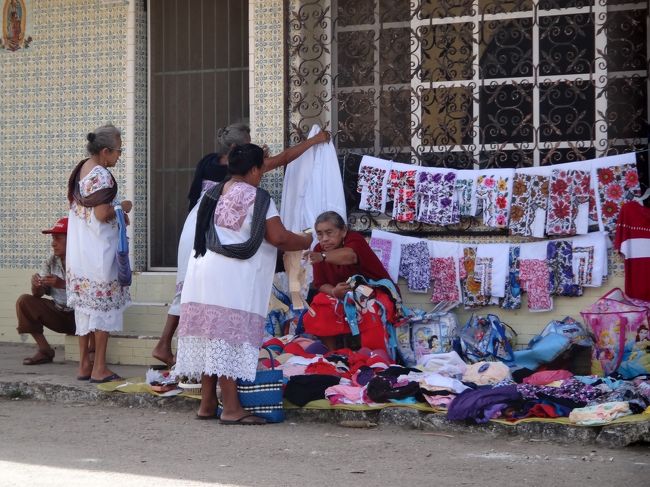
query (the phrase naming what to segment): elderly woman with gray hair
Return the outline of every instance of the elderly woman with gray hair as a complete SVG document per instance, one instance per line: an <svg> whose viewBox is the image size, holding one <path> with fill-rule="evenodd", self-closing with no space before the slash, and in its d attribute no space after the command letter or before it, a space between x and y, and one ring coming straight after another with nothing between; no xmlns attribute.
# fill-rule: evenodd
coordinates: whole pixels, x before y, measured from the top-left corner
<svg viewBox="0 0 650 487"><path fill-rule="evenodd" d="M250 143L250 129L246 124L236 123L217 131L217 152L207 155L198 163L193 181L188 195L189 203L189 213L184 225L179 242L177 263L176 292L169 309L165 326L162 334L152 353L153 357L170 366L174 364L175 360L172 349L172 340L178 326L180 314L180 299L188 263L194 241L196 220L199 204L205 192L226 178L228 171L228 156L230 151L234 146ZM268 150L264 151L262 173L284 166L296 159L312 146L319 143L328 142L330 138L329 132L323 131L317 135L289 148L275 156L268 156Z"/></svg>
<svg viewBox="0 0 650 487"><path fill-rule="evenodd" d="M80 353L78 380L88 380L93 383L102 383L121 378L106 367L106 352L109 333L121 331L124 310L130 302L129 287L122 287L118 281L116 254L119 236L115 208L119 206L127 213L132 209L131 201L117 199L118 190L116 181L109 169L117 164L123 150L120 130L108 123L87 134L87 149L89 157L79 162L70 175L68 186L68 199L70 204L67 243L66 287L68 295L68 306L75 309L76 333L79 337ZM88 351L89 336L95 332L95 360L91 363Z"/></svg>

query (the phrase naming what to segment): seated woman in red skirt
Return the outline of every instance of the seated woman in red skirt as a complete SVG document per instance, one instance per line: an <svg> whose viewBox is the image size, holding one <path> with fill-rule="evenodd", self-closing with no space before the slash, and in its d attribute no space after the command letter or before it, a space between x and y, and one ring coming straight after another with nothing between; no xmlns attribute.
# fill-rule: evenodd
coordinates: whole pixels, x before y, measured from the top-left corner
<svg viewBox="0 0 650 487"><path fill-rule="evenodd" d="M346 321L342 300L351 289L347 281L352 275L360 275L370 280L390 279L389 275L362 235L357 232L349 231L342 217L337 212L329 211L318 216L315 222L315 229L318 242L313 251L307 253L307 257L312 264L314 277L312 287L318 292L310 304L316 316L305 315L303 322L307 333L317 336L330 350L334 350L337 336L350 333L350 327ZM373 306L372 300L379 301L385 310L387 319L395 315L395 306L390 296L379 288L375 288L373 295L365 307L359 320L359 328L362 346L372 349L385 349L385 330L381 319L380 306Z"/></svg>

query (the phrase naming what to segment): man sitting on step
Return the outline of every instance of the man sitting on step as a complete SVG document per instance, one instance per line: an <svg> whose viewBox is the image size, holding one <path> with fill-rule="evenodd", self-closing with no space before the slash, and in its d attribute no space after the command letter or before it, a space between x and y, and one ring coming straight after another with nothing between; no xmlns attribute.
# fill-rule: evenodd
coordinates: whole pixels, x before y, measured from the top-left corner
<svg viewBox="0 0 650 487"><path fill-rule="evenodd" d="M16 303L16 310L18 322L18 334L31 334L37 344L38 350L36 354L23 360L23 365L35 365L53 362L55 352L46 339L43 333L44 327L56 332L71 335L75 334L74 310L67 307L65 268L66 246L68 218L64 217L58 220L56 224L50 229L41 231L45 234L50 234L52 239L51 245L53 253L44 263L40 274L34 274L31 279L31 294L24 294L19 297ZM46 294L53 299L44 298Z"/></svg>

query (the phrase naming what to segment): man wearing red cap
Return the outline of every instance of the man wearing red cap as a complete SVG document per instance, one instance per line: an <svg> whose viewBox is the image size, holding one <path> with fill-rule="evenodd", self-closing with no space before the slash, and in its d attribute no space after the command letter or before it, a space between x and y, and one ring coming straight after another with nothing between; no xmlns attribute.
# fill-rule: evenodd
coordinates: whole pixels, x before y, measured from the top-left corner
<svg viewBox="0 0 650 487"><path fill-rule="evenodd" d="M45 261L40 274L33 274L31 281L31 294L24 294L19 297L16 303L16 308L19 334L31 334L39 349L36 354L23 360L23 365L36 365L52 362L55 354L54 350L47 341L43 333L44 327L58 333L75 334L74 310L67 307L65 268L68 218L64 217L58 220L51 229L43 230L42 234L51 234L53 254ZM44 298L48 294L52 299Z"/></svg>

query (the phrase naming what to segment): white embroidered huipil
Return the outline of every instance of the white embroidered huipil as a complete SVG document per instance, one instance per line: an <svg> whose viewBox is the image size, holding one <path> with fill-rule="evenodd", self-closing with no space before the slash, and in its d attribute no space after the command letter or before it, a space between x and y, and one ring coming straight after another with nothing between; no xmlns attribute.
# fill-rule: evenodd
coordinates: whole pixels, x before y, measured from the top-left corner
<svg viewBox="0 0 650 487"><path fill-rule="evenodd" d="M264 323L268 308L277 254L276 248L264 239L259 249L251 258L243 260L232 258L207 250L204 256L189 259L187 270L181 296L181 312L178 333L178 349L175 374L197 377L201 374L225 376L235 379L255 380L258 353L263 337ZM215 211L215 228L222 245L243 243L250 238L256 188L240 181L232 185L220 198ZM272 200L266 215L266 220L279 215Z"/></svg>
<svg viewBox="0 0 650 487"><path fill-rule="evenodd" d="M66 286L68 307L75 309L76 335L82 336L97 330L109 332L121 331L123 326L123 311L130 303L129 287L122 287L117 280L117 270L116 254L119 235L116 221L104 222L97 219L93 207L85 207L73 201L70 208L67 236L66 265ZM115 184L110 172L102 166L95 166L79 183L81 196L86 197L100 190L111 188Z"/></svg>

